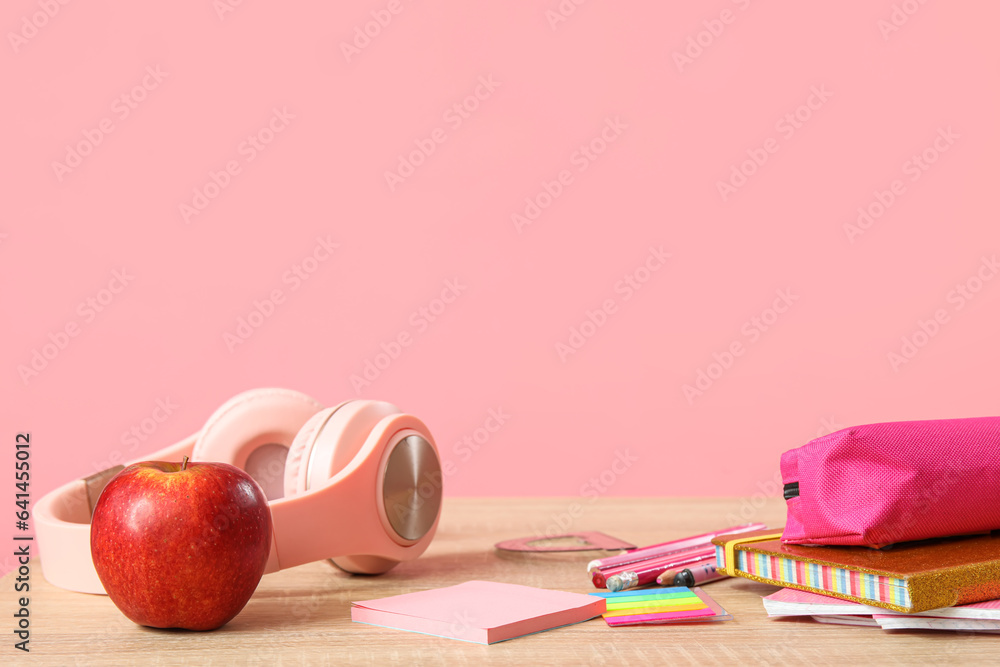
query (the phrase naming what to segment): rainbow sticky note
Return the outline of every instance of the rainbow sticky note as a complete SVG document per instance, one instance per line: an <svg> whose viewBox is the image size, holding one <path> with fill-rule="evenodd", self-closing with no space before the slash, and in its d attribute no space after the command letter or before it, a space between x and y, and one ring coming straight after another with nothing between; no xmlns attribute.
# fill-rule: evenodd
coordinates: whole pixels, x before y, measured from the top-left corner
<svg viewBox="0 0 1000 667"><path fill-rule="evenodd" d="M731 616L700 588L674 587L631 590L619 592L595 592L590 595L606 598L607 611L602 615L609 626L648 624L683 623L731 620Z"/></svg>

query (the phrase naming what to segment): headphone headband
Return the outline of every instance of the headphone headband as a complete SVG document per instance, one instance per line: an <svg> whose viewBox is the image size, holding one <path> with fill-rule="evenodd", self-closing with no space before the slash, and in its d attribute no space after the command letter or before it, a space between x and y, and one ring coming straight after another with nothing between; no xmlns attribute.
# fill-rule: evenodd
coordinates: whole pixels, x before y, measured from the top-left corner
<svg viewBox="0 0 1000 667"><path fill-rule="evenodd" d="M36 502L33 511L39 548L43 555L41 562L43 574L46 580L58 587L79 592L98 594L106 593L92 562L90 544L90 519L99 496L110 479L126 467L120 465L99 472L86 478L72 481L48 493ZM179 460L192 452L198 432L171 446L130 463L146 460Z"/></svg>

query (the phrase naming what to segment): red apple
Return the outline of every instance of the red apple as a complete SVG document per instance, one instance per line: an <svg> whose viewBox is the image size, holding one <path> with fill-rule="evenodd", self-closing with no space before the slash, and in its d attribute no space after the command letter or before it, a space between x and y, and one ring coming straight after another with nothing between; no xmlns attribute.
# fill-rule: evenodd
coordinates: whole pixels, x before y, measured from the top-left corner
<svg viewBox="0 0 1000 667"><path fill-rule="evenodd" d="M253 593L263 573L269 555L272 529L270 512L263 491L249 475L234 466L221 463L188 463L186 457L184 463L146 462L129 465L108 483L95 506L91 528L91 552L96 571L111 600L131 621L151 627L208 630L223 626L240 612Z"/></svg>

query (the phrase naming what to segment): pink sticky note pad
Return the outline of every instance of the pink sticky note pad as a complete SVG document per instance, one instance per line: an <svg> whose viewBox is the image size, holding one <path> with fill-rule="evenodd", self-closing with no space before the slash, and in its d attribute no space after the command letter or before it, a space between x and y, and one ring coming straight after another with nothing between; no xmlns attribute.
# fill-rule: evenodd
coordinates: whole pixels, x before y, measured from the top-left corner
<svg viewBox="0 0 1000 667"><path fill-rule="evenodd" d="M481 581L471 581L459 585L384 598L352 603L352 621L487 644L583 621L601 615L606 609L605 600L587 595L543 589L513 584Z"/></svg>

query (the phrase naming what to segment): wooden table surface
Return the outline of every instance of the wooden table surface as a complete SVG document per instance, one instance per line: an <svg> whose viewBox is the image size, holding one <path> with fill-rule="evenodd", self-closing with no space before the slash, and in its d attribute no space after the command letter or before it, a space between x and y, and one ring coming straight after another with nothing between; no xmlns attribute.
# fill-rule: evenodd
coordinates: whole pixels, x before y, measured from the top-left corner
<svg viewBox="0 0 1000 667"><path fill-rule="evenodd" d="M723 527L742 507L746 520L782 526L784 509L781 499L772 499L755 509L747 499L517 499L447 499L436 539L422 558L377 577L350 576L323 561L266 576L242 613L220 630L206 633L149 629L132 624L104 597L60 591L44 581L38 562L32 564L30 656L13 649L12 615L16 601L11 573L0 583L0 614L6 620L0 664L76 665L245 665L526 664L660 665L671 664L924 664L931 663L996 664L1000 653L1000 636L932 631L887 632L878 628L827 625L805 620L768 620L760 598L778 589L743 579L726 579L703 587L735 617L730 622L685 626L608 628L602 618L489 646L485 646L350 622L350 601L376 598L482 579L585 593L595 591L584 571L594 552L555 554L511 554L493 549L497 541L532 535L570 519L568 510L576 504L570 530L599 530L641 546Z"/></svg>

